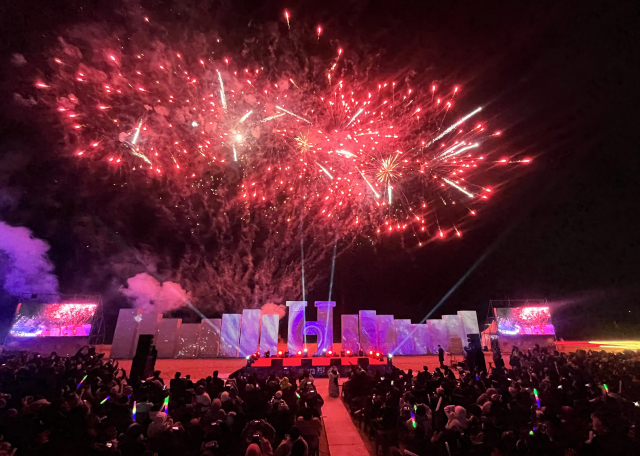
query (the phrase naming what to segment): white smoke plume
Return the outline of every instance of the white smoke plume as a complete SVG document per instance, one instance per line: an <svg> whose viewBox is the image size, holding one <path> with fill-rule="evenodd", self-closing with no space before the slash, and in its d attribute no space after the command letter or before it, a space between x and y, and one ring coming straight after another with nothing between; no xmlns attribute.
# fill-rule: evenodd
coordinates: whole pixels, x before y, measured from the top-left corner
<svg viewBox="0 0 640 456"><path fill-rule="evenodd" d="M135 307L142 309L146 312L154 312L165 313L178 308L185 306L190 299L190 295L178 283L167 281L161 283L153 277L146 273L141 273L132 277L127 280L127 287L121 288L121 292L131 299Z"/></svg>
<svg viewBox="0 0 640 456"><path fill-rule="evenodd" d="M15 296L25 293L58 293L58 279L53 273L54 267L46 254L50 248L49 244L41 239L35 238L29 229L22 227L14 227L0 221L0 283L8 293Z"/></svg>

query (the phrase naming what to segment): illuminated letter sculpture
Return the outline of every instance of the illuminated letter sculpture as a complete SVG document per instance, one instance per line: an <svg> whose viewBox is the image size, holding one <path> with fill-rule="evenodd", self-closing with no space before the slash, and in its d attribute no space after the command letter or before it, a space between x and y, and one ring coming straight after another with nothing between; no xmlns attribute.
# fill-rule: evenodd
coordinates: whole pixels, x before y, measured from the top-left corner
<svg viewBox="0 0 640 456"><path fill-rule="evenodd" d="M304 335L311 335L315 334L317 337L317 351L322 353L323 350L330 351L333 349L333 308L336 304L332 301L316 301L315 306L317 309L317 322L306 322L304 326Z"/></svg>
<svg viewBox="0 0 640 456"><path fill-rule="evenodd" d="M305 322L305 315L306 301L286 301L289 309L288 349L291 353L295 353L304 349L304 335L317 335L317 349L319 352L332 350L333 344L333 307L335 307L335 302L331 301L316 301L315 304L318 310L318 319L314 322Z"/></svg>
<svg viewBox="0 0 640 456"><path fill-rule="evenodd" d="M288 334L288 339L287 343L288 349L291 354L294 354L304 349L304 335L305 315L306 301L287 301L285 306L289 307Z"/></svg>

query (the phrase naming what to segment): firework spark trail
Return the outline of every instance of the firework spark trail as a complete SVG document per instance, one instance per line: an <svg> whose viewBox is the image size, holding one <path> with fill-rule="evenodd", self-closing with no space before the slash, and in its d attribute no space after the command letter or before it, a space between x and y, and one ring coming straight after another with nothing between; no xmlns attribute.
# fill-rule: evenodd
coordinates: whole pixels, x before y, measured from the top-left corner
<svg viewBox="0 0 640 456"><path fill-rule="evenodd" d="M251 115L253 111L250 111L243 115L238 122L239 124L244 123L245 120Z"/></svg>
<svg viewBox="0 0 640 456"><path fill-rule="evenodd" d="M325 167L324 167L320 164L316 162L316 163L327 176L331 179L333 179L333 177Z"/></svg>
<svg viewBox="0 0 640 456"><path fill-rule="evenodd" d="M463 188L452 181L446 178L442 178L442 180L451 186L468 196L472 198L476 195L469 192Z"/></svg>
<svg viewBox="0 0 640 456"><path fill-rule="evenodd" d="M347 124L346 127L347 127L361 114L364 110L364 108L360 108L358 111L351 119Z"/></svg>
<svg viewBox="0 0 640 456"><path fill-rule="evenodd" d="M364 172L359 169L356 168L361 175L364 180L368 185L374 194L376 198L377 199L381 198L380 197L379 193L377 192L373 186L368 180L365 175Z"/></svg>
<svg viewBox="0 0 640 456"><path fill-rule="evenodd" d="M466 145L466 142L462 142L457 144L449 148L444 151L436 158L441 159L442 159L446 158L449 154L453 153L456 149L465 145Z"/></svg>
<svg viewBox="0 0 640 456"><path fill-rule="evenodd" d="M342 155L348 158L356 157L356 155L348 151L344 150L336 150L335 153L341 155Z"/></svg>
<svg viewBox="0 0 640 456"><path fill-rule="evenodd" d="M284 13L289 31L291 30L290 25L289 18L290 20L290 15L288 11L286 10L285 9Z"/></svg>
<svg viewBox="0 0 640 456"><path fill-rule="evenodd" d="M133 147L130 147L131 154L145 161L147 164L152 165L152 163L147 156L146 156L138 151Z"/></svg>
<svg viewBox="0 0 640 456"><path fill-rule="evenodd" d="M479 106L478 108L465 116L457 122L452 125L445 130L439 135L427 143L425 147L429 146L451 132L467 120L475 115L483 109Z"/></svg>
<svg viewBox="0 0 640 456"><path fill-rule="evenodd" d="M278 106L276 106L276 108L286 113L303 121L309 124L312 124L312 122L282 107Z"/></svg>
<svg viewBox="0 0 640 456"><path fill-rule="evenodd" d="M221 74L218 70L216 70L217 72L220 85L220 97L222 106L225 111L227 110L227 106L226 97L224 89L224 85L223 80Z"/></svg>
<svg viewBox="0 0 640 456"><path fill-rule="evenodd" d="M475 143L461 148L456 151L445 154L444 153L442 157L439 158L443 159L448 158L459 155L464 152L471 149L479 147L479 143Z"/></svg>
<svg viewBox="0 0 640 456"><path fill-rule="evenodd" d="M142 125L143 121L142 118L139 122L138 126L135 133L132 142L132 144L134 147L138 139Z"/></svg>
<svg viewBox="0 0 640 456"><path fill-rule="evenodd" d="M260 123L264 123L275 119L283 116L287 114L281 113L283 114L279 114L267 117L261 120L260 119Z"/></svg>

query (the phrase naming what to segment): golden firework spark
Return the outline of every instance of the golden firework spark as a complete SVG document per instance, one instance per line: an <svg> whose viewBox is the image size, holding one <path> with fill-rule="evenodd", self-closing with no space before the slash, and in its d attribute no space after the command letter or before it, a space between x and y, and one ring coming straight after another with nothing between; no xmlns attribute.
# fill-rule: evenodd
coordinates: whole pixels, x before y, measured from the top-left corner
<svg viewBox="0 0 640 456"><path fill-rule="evenodd" d="M297 136L296 136L295 140L298 146L300 153L305 153L312 147L312 143L309 141L308 136L302 133L301 133Z"/></svg>
<svg viewBox="0 0 640 456"><path fill-rule="evenodd" d="M376 175L377 179L387 185L393 180L401 176L401 174L399 170L400 162L398 159L398 155L394 155L396 156L389 157L382 160L381 166Z"/></svg>

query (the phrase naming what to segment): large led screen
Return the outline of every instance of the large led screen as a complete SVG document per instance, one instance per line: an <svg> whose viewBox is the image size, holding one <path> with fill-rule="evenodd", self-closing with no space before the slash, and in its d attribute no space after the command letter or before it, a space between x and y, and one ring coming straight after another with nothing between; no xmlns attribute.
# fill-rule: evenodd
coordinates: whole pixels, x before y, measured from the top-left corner
<svg viewBox="0 0 640 456"><path fill-rule="evenodd" d="M14 337L45 337L50 336L59 337L90 336L92 320L97 308L97 304L81 303L62 303L58 304L20 304L9 334Z"/></svg>
<svg viewBox="0 0 640 456"><path fill-rule="evenodd" d="M499 308L495 309L498 326L498 333L508 335L527 335L545 334L543 335L556 334L551 321L551 317L549 307L519 307L515 308Z"/></svg>

